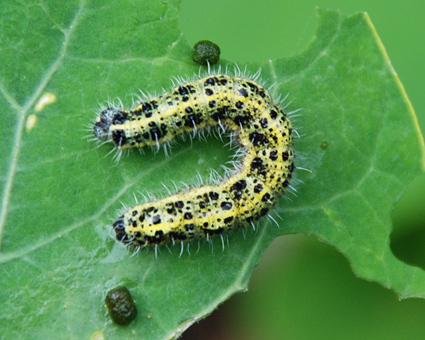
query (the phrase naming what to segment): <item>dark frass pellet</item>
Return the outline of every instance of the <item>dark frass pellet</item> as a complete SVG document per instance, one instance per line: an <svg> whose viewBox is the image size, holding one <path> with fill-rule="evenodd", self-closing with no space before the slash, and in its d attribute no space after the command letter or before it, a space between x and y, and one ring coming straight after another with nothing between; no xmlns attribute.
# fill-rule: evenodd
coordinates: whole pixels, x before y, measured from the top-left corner
<svg viewBox="0 0 425 340"><path fill-rule="evenodd" d="M207 40L203 40L195 44L193 48L192 58L195 63L202 65L208 65L206 64L214 65L219 61L220 57L220 50L219 46L212 42Z"/></svg>
<svg viewBox="0 0 425 340"><path fill-rule="evenodd" d="M137 309L134 301L128 289L124 286L120 286L108 291L108 292L105 298L105 303L108 309L111 318L115 323L120 325L124 325L128 324L136 318L137 314Z"/></svg>

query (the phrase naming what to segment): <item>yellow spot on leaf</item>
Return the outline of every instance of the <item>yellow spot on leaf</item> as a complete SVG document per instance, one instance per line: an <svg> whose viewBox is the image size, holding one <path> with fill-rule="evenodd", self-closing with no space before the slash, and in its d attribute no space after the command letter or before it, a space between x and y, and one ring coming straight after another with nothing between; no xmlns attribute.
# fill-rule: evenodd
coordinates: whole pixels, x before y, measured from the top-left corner
<svg viewBox="0 0 425 340"><path fill-rule="evenodd" d="M36 112L37 111L39 111L43 110L46 105L50 104L55 102L57 98L54 94L50 93L46 93L40 98L35 107Z"/></svg>
<svg viewBox="0 0 425 340"><path fill-rule="evenodd" d="M103 332L101 330L97 330L99 331L94 332L90 338L92 340L104 340L105 338Z"/></svg>
<svg viewBox="0 0 425 340"><path fill-rule="evenodd" d="M26 127L27 131L31 131L33 129L37 122L37 115L33 114L32 114L28 116L26 123Z"/></svg>

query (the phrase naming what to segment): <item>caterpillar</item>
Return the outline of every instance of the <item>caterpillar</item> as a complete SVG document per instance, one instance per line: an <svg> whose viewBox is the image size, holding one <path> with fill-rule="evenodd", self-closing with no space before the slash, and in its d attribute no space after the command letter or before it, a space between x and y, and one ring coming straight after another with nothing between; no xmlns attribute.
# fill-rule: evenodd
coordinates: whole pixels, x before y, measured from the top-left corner
<svg viewBox="0 0 425 340"><path fill-rule="evenodd" d="M205 238L251 224L267 214L289 187L294 169L293 129L289 119L277 100L273 99L268 90L257 82L259 72L253 76L246 78L236 71L234 77L225 73L209 74L203 78L185 82L181 80L171 92L142 101L130 110L113 107L108 107L97 117L93 132L100 141L113 142L119 150L149 146L158 147L172 141L176 136L210 127L220 127L230 132L232 137L239 145L240 162L231 173L212 185L203 185L182 191L159 200L136 205L123 213L113 224L117 239L127 245L139 247L159 245L178 242L186 242L196 239Z"/></svg>

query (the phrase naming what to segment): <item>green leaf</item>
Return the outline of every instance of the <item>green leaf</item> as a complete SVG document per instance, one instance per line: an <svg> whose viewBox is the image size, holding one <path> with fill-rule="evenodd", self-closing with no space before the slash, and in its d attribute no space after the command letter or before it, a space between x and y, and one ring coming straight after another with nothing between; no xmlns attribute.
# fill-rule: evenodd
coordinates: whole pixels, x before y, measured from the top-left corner
<svg viewBox="0 0 425 340"><path fill-rule="evenodd" d="M393 256L389 247L391 230L390 211L407 183L424 169L424 145L412 108L367 15L362 13L347 18L337 12L318 10L318 28L312 43L305 52L292 58L248 65L247 70L254 72L262 66L262 76L269 84L276 83L272 90L274 96L290 94L289 110L304 109L294 121L302 138L296 141L297 165L310 171L297 170L296 195L281 200L276 210L281 217L279 228L270 220L264 219L256 231L235 231L230 235L223 251L220 238L193 245L179 257L180 247L161 248L157 258L153 250L143 250L133 256L110 236L111 226L123 202L131 205L138 191L167 195L161 183L172 186L173 181L196 184L197 172L207 178L210 168L219 169L232 152L211 136L207 141L179 142L168 158L161 152L130 153L116 164L108 154L110 146L97 146L85 138L101 103L121 98L126 106L131 107L131 94L141 90L155 94L170 86L170 76L190 76L200 70L191 60L191 50L177 28L179 0L107 3L86 0L59 6L53 1L2 4L0 106L2 114L0 155L1 193L0 236L0 327L4 339L52 338L165 339L177 336L193 323L208 314L235 292L245 290L251 271L270 242L279 235L291 233L310 233L335 246L346 255L358 275L393 289L402 297L425 297L425 274L423 270L403 263ZM115 326L107 315L104 300L107 290L120 285L128 286L137 304L139 315L128 327ZM47 94L53 95L57 101L40 107L36 104ZM221 61L223 67L234 63Z"/></svg>

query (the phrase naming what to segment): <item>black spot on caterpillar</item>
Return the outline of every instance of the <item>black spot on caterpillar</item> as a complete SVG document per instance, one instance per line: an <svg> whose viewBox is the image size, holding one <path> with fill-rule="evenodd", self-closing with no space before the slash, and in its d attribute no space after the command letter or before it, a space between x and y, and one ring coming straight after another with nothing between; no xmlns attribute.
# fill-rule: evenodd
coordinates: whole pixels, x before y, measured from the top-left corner
<svg viewBox="0 0 425 340"><path fill-rule="evenodd" d="M124 325L129 323L135 319L137 315L137 309L133 299L128 289L124 286L120 286L109 290L105 298L105 303L108 309L111 318L115 323L120 325Z"/></svg>
<svg viewBox="0 0 425 340"><path fill-rule="evenodd" d="M288 188L295 168L294 163L293 135L291 122L279 104L264 87L257 83L258 74L251 79L223 74L211 74L201 79L182 83L169 92L142 102L131 110L108 108L99 115L94 126L94 134L100 141L112 141L119 150L137 147L158 146L171 141L178 135L211 126L220 126L231 132L233 137L241 147L241 155L240 163L230 175L213 185L204 185L180 192L157 201L139 204L125 212L113 225L117 239L127 245L140 246L153 246L208 237L251 224L266 215Z"/></svg>

